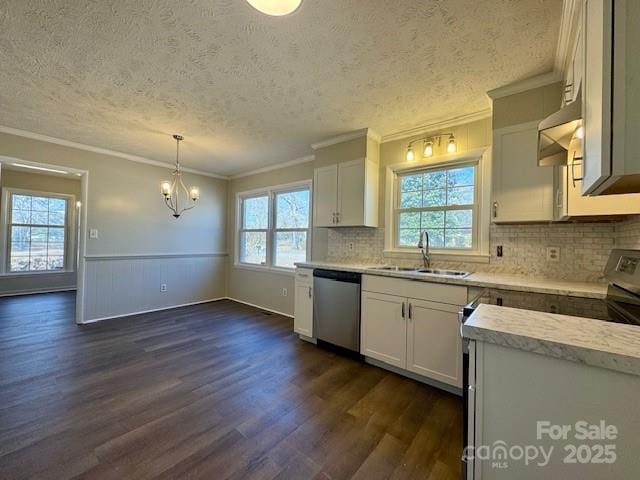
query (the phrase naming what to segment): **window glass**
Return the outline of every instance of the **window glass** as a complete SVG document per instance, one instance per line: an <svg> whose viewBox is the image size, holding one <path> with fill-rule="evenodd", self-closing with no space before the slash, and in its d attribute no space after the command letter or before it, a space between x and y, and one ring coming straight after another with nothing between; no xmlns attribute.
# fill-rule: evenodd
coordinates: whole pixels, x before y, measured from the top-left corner
<svg viewBox="0 0 640 480"><path fill-rule="evenodd" d="M409 173L399 176L399 189L396 222L397 233L396 240L398 247L416 247L419 240L421 231L428 231L430 238L430 247L434 248L469 249L473 248L473 239L476 182L476 165L467 165L448 168L432 169Z"/></svg>
<svg viewBox="0 0 640 480"><path fill-rule="evenodd" d="M65 257L65 235L67 200L59 198L18 194L11 194L10 242L9 261L10 272L48 271L64 269Z"/></svg>
<svg viewBox="0 0 640 480"><path fill-rule="evenodd" d="M267 248L266 244L267 232L242 232L240 238L240 261L243 263L262 265L266 265L266 256Z"/></svg>
<svg viewBox="0 0 640 480"><path fill-rule="evenodd" d="M268 229L269 203L269 197L267 196L258 197L248 198L243 201L243 212L242 216L243 220L243 229Z"/></svg>
<svg viewBox="0 0 640 480"><path fill-rule="evenodd" d="M303 190L301 191L277 193L275 197L276 205L276 229L302 228L309 228L309 207L310 199L309 190Z"/></svg>

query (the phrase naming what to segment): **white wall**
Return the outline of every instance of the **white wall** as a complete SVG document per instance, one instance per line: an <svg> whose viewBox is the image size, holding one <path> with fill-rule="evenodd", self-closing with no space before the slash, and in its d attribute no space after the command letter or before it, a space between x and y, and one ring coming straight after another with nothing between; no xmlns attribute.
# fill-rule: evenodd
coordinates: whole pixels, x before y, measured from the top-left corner
<svg viewBox="0 0 640 480"><path fill-rule="evenodd" d="M174 219L163 203L159 188L161 180L170 178L171 169L131 161L116 157L8 134L0 133L0 156L67 167L88 171L88 197L86 206L88 228L99 229L99 239L86 239L86 258L87 262L85 292L84 321L224 297L225 291L226 213L227 181L201 175L185 174L185 183L200 186L201 198L197 207L179 219ZM160 295L160 283L168 283L168 291ZM176 268L176 262L184 263L185 267ZM167 149L176 148L168 140ZM123 294L125 285L130 287ZM139 288L131 290L133 284Z"/></svg>

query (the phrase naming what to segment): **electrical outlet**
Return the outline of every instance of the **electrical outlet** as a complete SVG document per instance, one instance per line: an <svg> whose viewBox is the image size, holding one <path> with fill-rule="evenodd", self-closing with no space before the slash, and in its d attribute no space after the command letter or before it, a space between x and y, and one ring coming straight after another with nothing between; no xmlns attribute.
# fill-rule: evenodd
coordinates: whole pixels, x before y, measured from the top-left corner
<svg viewBox="0 0 640 480"><path fill-rule="evenodd" d="M288 293L287 288L283 288L282 291L282 295L283 297L287 297Z"/></svg>
<svg viewBox="0 0 640 480"><path fill-rule="evenodd" d="M168 287L166 283L164 283L160 285L160 291L163 292L167 292L168 288Z"/></svg>
<svg viewBox="0 0 640 480"><path fill-rule="evenodd" d="M503 247L504 246L500 245L498 246L497 247L497 253L496 251L497 257L503 257Z"/></svg>
<svg viewBox="0 0 640 480"><path fill-rule="evenodd" d="M560 247L547 247L546 251L546 255L547 261L555 262L559 262L560 258Z"/></svg>
<svg viewBox="0 0 640 480"><path fill-rule="evenodd" d="M353 242L349 242L348 246L348 250L352 252L353 250L354 252L354 244Z"/></svg>
<svg viewBox="0 0 640 480"><path fill-rule="evenodd" d="M92 239L97 239L99 238L99 234L98 229L90 229L89 234L89 238Z"/></svg>

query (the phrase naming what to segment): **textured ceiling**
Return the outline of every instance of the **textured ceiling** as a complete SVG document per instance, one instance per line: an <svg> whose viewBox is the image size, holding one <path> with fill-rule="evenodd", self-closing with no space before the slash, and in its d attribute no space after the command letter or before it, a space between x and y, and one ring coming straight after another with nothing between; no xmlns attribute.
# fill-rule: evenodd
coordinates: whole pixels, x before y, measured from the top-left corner
<svg viewBox="0 0 640 480"><path fill-rule="evenodd" d="M170 133L184 133L184 165L221 174L231 174L287 161L310 153L309 144L367 126L384 135L431 122L487 109L486 91L552 69L561 13L562 0L306 0L294 15L280 18L263 16L243 0L48 0L1 0L0 9L0 125L164 161L172 161L175 149Z"/></svg>

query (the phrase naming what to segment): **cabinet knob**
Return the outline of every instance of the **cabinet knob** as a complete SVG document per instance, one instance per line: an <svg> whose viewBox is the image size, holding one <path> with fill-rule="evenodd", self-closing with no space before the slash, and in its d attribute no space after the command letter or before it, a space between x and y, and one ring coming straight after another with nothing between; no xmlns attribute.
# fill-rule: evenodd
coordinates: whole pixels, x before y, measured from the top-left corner
<svg viewBox="0 0 640 480"><path fill-rule="evenodd" d="M312 298L312 288L310 287L308 287L308 294L309 298Z"/></svg>

